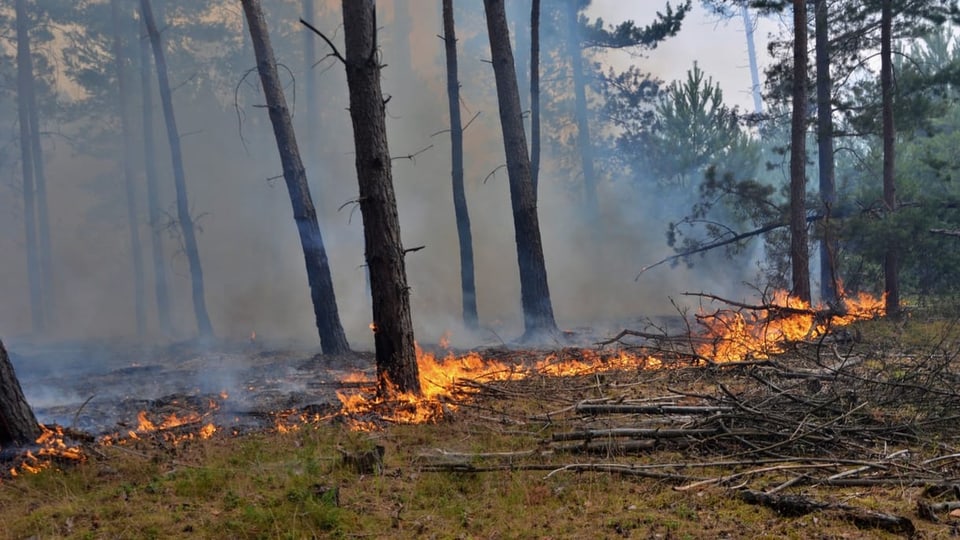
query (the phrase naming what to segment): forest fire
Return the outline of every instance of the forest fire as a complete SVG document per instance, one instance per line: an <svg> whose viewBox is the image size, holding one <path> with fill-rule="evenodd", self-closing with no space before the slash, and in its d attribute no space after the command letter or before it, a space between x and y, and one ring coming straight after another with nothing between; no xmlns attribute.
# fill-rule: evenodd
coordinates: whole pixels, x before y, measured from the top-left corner
<svg viewBox="0 0 960 540"><path fill-rule="evenodd" d="M29 450L21 455L19 463L8 470L10 476L15 477L22 473L35 474L50 467L56 462L66 462L77 463L85 461L86 457L79 447L68 445L65 440L65 436L60 426L49 427L41 425L42 434L34 442L39 447L34 450Z"/></svg>
<svg viewBox="0 0 960 540"><path fill-rule="evenodd" d="M765 359L774 354L782 353L787 343L823 337L831 327L847 326L857 320L873 318L883 314L884 306L883 300L862 292L854 297L844 298L844 311L838 312L820 306L812 307L808 303L789 296L785 291L775 291L769 304L738 310L723 309L710 314L701 313L696 317L705 330L700 337L704 342L696 348L700 357L715 362L735 362L750 359Z"/></svg>
<svg viewBox="0 0 960 540"><path fill-rule="evenodd" d="M664 360L653 354L623 350L611 355L588 349L578 349L571 359L554 353L530 365L514 364L483 357L475 351L458 357L449 351L442 359L417 347L422 397L396 391L387 380L385 396L364 392L337 391L341 404L341 414L354 430L373 430L376 425L362 418L374 415L385 422L406 424L438 421L471 394L476 393L484 382L526 378L532 375L565 377L619 370L664 368ZM702 313L696 316L705 331L689 339L694 344L693 364L738 362L750 359L764 359L784 351L787 343L821 338L833 327L845 326L857 320L874 318L883 314L883 300L863 293L844 300L844 311L838 312L792 298L786 292L777 291L768 304L760 306L739 305L739 309L721 309L709 314ZM375 386L375 382L357 373L351 379ZM443 345L447 346L449 337L444 335Z"/></svg>

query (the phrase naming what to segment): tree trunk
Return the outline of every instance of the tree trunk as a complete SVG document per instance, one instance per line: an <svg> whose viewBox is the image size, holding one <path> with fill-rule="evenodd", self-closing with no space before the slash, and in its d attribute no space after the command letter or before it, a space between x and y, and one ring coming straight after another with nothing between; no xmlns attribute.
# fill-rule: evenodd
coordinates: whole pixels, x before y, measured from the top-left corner
<svg viewBox="0 0 960 540"><path fill-rule="evenodd" d="M177 199L177 213L191 276L194 310L200 336L205 339L213 337L213 330L205 304L204 285L198 247L193 222L189 212L189 205L179 136L172 101L162 41L150 7L150 0L140 0L141 11L153 49L162 105L167 131L171 155Z"/></svg>
<svg viewBox="0 0 960 540"><path fill-rule="evenodd" d="M161 234L161 206L158 190L158 176L156 162L154 137L152 83L150 73L151 62L147 43L141 38L139 45L140 55L140 78L142 97L142 121L144 156L144 163L147 191L147 196L155 295L160 329L163 336L171 336L173 331L170 310L170 306L163 246ZM141 15L140 20L140 29L146 36L146 26Z"/></svg>
<svg viewBox="0 0 960 540"><path fill-rule="evenodd" d="M541 146L540 105L539 72L540 39L539 35L540 23L540 0L531 0L531 20L530 24L531 30L530 83L531 136L531 177L533 189L534 200L538 200L538 192Z"/></svg>
<svg viewBox="0 0 960 540"><path fill-rule="evenodd" d="M823 237L819 243L820 259L820 287L821 301L831 304L837 300L837 277L835 271L835 258L838 246L831 229L830 217L835 201L835 163L833 137L832 106L831 102L832 82L830 71L830 55L827 0L815 0L816 83L817 99L819 184L820 197L823 208Z"/></svg>
<svg viewBox="0 0 960 540"><path fill-rule="evenodd" d="M534 195L529 160L523 126L522 114L503 0L484 0L489 39L496 82L499 109L509 181L521 284L521 296L525 326L524 340L535 340L557 332L549 291L537 213L536 199Z"/></svg>
<svg viewBox="0 0 960 540"><path fill-rule="evenodd" d="M762 104L761 87L754 37L754 24L751 18L748 5L746 3L741 6L741 13L744 23L750 73L752 86L751 91L754 103L754 113L761 114L763 110Z"/></svg>
<svg viewBox="0 0 960 540"><path fill-rule="evenodd" d="M344 61L349 89L349 107L353 126L356 155L355 161L359 187L359 202L364 225L365 251L370 279L377 368L380 395L388 395L394 386L398 391L419 394L421 390L416 355L403 248L401 238L385 124L385 102L382 93L374 0L342 0L345 52Z"/></svg>
<svg viewBox="0 0 960 540"><path fill-rule="evenodd" d="M892 0L882 0L881 7L881 88L882 98L883 194L884 200L891 217L897 209L896 189L894 172L895 164L895 130L893 104L892 26ZM885 287L885 307L887 316L898 317L900 308L898 266L898 247L892 242L888 242L883 264Z"/></svg>
<svg viewBox="0 0 960 540"><path fill-rule="evenodd" d="M123 166L130 246L134 278L134 308L138 336L143 337L146 331L146 318L144 272L139 231L139 224L136 201L135 175L133 167L133 141L130 123L130 108L126 74L124 67L125 58L121 32L119 0L111 0L111 14L113 30L113 50L119 97L118 101L121 124L121 136L123 140Z"/></svg>
<svg viewBox="0 0 960 540"><path fill-rule="evenodd" d="M10 446L20 446L33 443L41 434L41 429L39 424L24 396L20 385L6 351L0 340L0 449Z"/></svg>
<svg viewBox="0 0 960 540"><path fill-rule="evenodd" d="M270 118L282 164L283 174L291 202L304 256L316 323L324 354L341 354L349 352L349 346L339 317L329 264L305 172L301 159L290 115L286 103L278 73L275 58L259 0L241 0L247 21Z"/></svg>
<svg viewBox="0 0 960 540"><path fill-rule="evenodd" d="M32 175L35 192L36 225L38 245L37 249L40 286L40 298L43 305L44 326L51 321L53 314L53 300L52 253L45 171L40 138L39 115L33 71L32 56L29 32L30 24L28 18L25 0L16 0L18 43L18 65L22 59L22 71L18 72L26 77L23 82L23 95L25 102L29 127L30 156L32 160Z"/></svg>
<svg viewBox="0 0 960 540"><path fill-rule="evenodd" d="M29 115L29 95L32 83L32 63L30 57L27 14L24 0L17 0L16 5L17 31L17 57L18 111L24 207L24 223L29 294L30 299L32 328L34 332L42 332L45 328L44 305L36 227L36 210L33 151Z"/></svg>
<svg viewBox="0 0 960 540"><path fill-rule="evenodd" d="M794 45L793 90L790 171L790 222L791 244L790 251L792 267L792 295L804 301L810 302L809 252L808 248L805 203L806 178L805 173L806 151L807 75L807 19L806 0L794 0Z"/></svg>
<svg viewBox="0 0 960 540"><path fill-rule="evenodd" d="M582 50L580 44L580 36L578 16L578 0L566 0L568 28L567 43L571 64L575 97L575 114L577 126L578 146L582 165L585 213L589 226L596 227L599 213L596 181L586 99L586 83L583 72Z"/></svg>
<svg viewBox="0 0 960 540"><path fill-rule="evenodd" d="M475 284L472 238L468 208L465 195L464 176L463 130L460 112L457 47L454 16L453 0L442 0L447 81L448 101L449 108L452 162L452 184L453 200L459 240L462 296L462 313L464 324L470 330L478 329L478 319Z"/></svg>
<svg viewBox="0 0 960 540"><path fill-rule="evenodd" d="M529 72L529 68L531 60L527 55L531 49L531 45L532 36L525 31L524 27L525 17L522 16L529 10L522 9L527 5L527 0L518 1L512 6L505 6L505 9L509 9L513 10L508 15L508 25L511 19L515 18L515 25L514 43L516 52L515 55L515 65L517 72L518 87L520 91L521 105L522 110L527 111L530 104L526 101L529 97L530 88L528 82ZM511 13L516 13L515 17Z"/></svg>

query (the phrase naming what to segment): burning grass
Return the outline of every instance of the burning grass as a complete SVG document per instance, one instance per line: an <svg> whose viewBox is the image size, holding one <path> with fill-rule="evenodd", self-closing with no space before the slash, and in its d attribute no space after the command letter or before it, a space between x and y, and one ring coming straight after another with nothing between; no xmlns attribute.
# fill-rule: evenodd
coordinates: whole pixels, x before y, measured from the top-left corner
<svg viewBox="0 0 960 540"><path fill-rule="evenodd" d="M242 435L218 428L203 415L142 413L136 427L110 445L89 446L88 460L66 470L47 469L0 484L1 538L39 537L320 537L329 536L414 537L526 536L535 537L834 537L860 534L843 508L914 516L915 501L944 502L925 490L935 483L960 484L960 441L954 428L958 395L943 385L957 378L953 360L960 351L960 330L956 324L916 323L916 343L904 339L906 323L859 325L866 342L823 342L830 329L876 313L875 308L850 308L842 314L772 300L755 309L730 304L697 317L707 332L686 338L681 348L671 336L611 351L572 349L487 355L419 352L424 397L392 393L377 399L369 376L357 374L341 379L340 406L285 410L274 414L275 429ZM809 496L829 502L817 514L787 518L732 497L738 486ZM913 519L927 538L948 537L951 528ZM706 357L728 342L737 342L738 352L725 363ZM836 359L856 367L838 376ZM941 511L942 524L960 525ZM363 460L380 454L373 468Z"/></svg>
<svg viewBox="0 0 960 540"><path fill-rule="evenodd" d="M169 538L185 536L247 538L280 537L496 537L777 538L898 537L878 529L860 529L840 513L829 509L793 518L731 496L742 482L754 489L774 490L799 475L824 478L863 466L818 464L796 459L773 465L756 463L724 444L681 445L666 441L642 451L609 450L601 453L564 451L554 437L578 431L609 429L628 424L641 429L662 416L654 414L578 414L577 406L584 403L628 403L694 405L709 397L722 397L721 386L750 407L777 393L750 376L760 370L796 398L813 400L830 395L826 387L810 394L803 379L772 379L773 365L742 365L734 367L679 367L655 370L615 370L604 373L564 377L537 374L486 382L440 422L421 425L384 425L375 433L359 433L338 422L303 423L293 432L259 431L236 437L222 430L204 441L198 438L171 445L160 438L142 437L120 445L101 447L84 463L62 470L49 469L0 484L0 538L117 537ZM870 376L894 385L905 384L946 355L960 352L960 328L952 324L908 322L897 325L884 322L857 325L864 341L839 347L839 354L862 359L850 377ZM957 521L941 511L939 524L918 518L915 502L952 500L906 482L899 484L833 486L802 484L782 488L780 492L910 517L924 538L949 538ZM931 458L939 475L959 482L958 438L948 430L935 437L883 441L851 437L859 461L881 464L860 476L908 471ZM917 417L902 401L879 408L862 408L846 418L846 429L863 419L903 422ZM835 358L817 356L817 346L804 346L771 360L795 373ZM385 448L381 474L360 474L343 456L361 454L378 445ZM658 479L600 470L603 465L666 473L678 479ZM731 478L682 490L676 488L717 478ZM880 388L862 395L882 403ZM443 461L448 470L431 473ZM842 458L820 451L820 458ZM892 456L884 465L878 456Z"/></svg>

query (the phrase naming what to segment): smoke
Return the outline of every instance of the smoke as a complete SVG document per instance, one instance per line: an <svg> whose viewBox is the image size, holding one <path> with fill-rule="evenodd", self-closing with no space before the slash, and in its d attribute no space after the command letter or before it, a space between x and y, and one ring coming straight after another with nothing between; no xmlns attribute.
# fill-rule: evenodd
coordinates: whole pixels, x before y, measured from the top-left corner
<svg viewBox="0 0 960 540"><path fill-rule="evenodd" d="M474 242L479 315L486 332L471 337L461 326L458 244L452 202L447 110L438 9L415 12L412 37L391 35L394 3L385 3L381 16L385 92L390 95L388 129L404 247L426 246L406 257L416 335L421 342L432 342L452 331L455 345L472 346L514 339L522 332L518 268L506 172L497 169L504 161L494 86L484 27L474 12L459 12L464 121L478 115L465 134L466 187ZM260 343L312 347L318 346L303 259L266 112L255 86L241 86L239 127L231 91L243 72L238 66L234 79L206 92L175 95L193 216L197 219L208 306L217 337L234 342L249 340L253 331ZM554 310L562 327L616 327L641 318L676 313L672 300L685 291L733 292L754 272L750 268L736 276L720 274L701 264L695 269L661 267L633 281L641 267L672 253L664 241L665 216L684 212L615 178L599 186L604 226L596 231L583 226L576 175L547 148L541 174L539 215ZM135 335L132 294L133 284L117 153L108 159L83 158L61 143L47 152L56 284L55 322L49 334L29 339L128 339ZM322 118L305 119L305 68L300 64L300 30L289 31L297 14L287 7L268 13L278 60L291 68L290 88L296 88L295 121L331 267L341 317L353 348L372 348L370 303L363 256L362 220L353 202L357 195L344 69L330 58L318 66ZM30 324L20 214L3 211L0 241L5 263L0 266L0 327L6 335L27 337ZM177 339L189 338L195 333L188 269L174 229L163 232ZM164 341L157 329L152 277L147 264L148 341ZM173 189L169 170L162 170L161 195L168 213L173 214ZM340 11L325 9L315 25L334 34ZM643 67L666 80L675 76L655 71L668 60L659 59ZM141 239L149 238L145 202L141 204ZM695 56L686 51L670 64L689 67ZM609 21L620 20L607 2L596 2ZM399 65L398 47L409 47L410 66ZM156 155L162 165L170 160L163 144ZM749 88L749 77L743 69L740 88Z"/></svg>

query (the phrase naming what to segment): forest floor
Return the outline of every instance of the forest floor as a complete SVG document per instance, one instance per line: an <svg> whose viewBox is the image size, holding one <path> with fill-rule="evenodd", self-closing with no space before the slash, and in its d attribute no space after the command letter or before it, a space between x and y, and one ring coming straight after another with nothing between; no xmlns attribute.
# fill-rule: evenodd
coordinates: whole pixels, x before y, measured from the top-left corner
<svg viewBox="0 0 960 540"><path fill-rule="evenodd" d="M0 481L0 538L841 538L954 538L960 533L960 360L960 325L953 321L910 318L901 322L859 322L841 339L796 344L776 357L733 365L696 366L681 358L658 367L562 377L539 375L518 380L470 382L471 393L443 405L443 419L418 426L380 422L376 431L357 432L344 417L317 414L303 422L219 430L207 439L142 434L109 444L84 442L85 462L57 463L35 474L25 473Z"/></svg>

